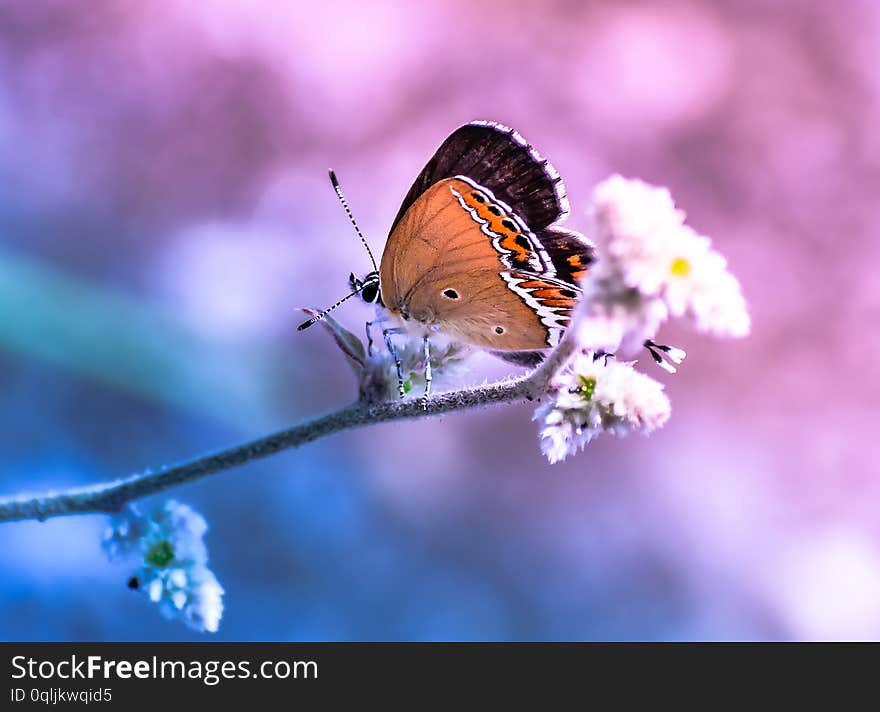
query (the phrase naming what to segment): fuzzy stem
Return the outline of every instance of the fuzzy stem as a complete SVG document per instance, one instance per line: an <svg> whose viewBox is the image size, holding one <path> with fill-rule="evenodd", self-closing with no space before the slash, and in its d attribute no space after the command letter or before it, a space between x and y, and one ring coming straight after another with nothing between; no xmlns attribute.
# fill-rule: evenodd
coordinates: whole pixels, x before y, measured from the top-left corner
<svg viewBox="0 0 880 712"><path fill-rule="evenodd" d="M540 398L549 380L574 349L574 339L567 334L543 363L528 376L440 394L433 397L424 405L422 400L390 401L374 404L358 402L336 411L306 420L287 429L244 444L176 464L149 470L123 478L95 485L34 496L29 495L0 499L0 522L30 519L45 520L49 518L77 514L114 512L128 502L228 469L290 449L335 433L372 424L405 419L414 419L523 399L532 400Z"/></svg>

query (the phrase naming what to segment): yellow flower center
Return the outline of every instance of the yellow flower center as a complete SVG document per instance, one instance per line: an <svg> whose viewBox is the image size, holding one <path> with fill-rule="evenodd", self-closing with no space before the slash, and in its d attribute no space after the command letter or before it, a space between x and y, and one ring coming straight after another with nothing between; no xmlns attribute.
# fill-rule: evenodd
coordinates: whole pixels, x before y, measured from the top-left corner
<svg viewBox="0 0 880 712"><path fill-rule="evenodd" d="M680 277L684 277L689 274L691 267L690 263L686 258L680 257L676 257L672 262L670 266L670 271L673 276Z"/></svg>

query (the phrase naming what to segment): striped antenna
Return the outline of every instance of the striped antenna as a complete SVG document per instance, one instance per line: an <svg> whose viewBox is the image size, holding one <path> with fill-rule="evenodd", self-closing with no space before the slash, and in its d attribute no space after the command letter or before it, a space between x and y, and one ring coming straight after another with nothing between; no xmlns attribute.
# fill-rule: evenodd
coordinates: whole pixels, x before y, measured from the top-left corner
<svg viewBox="0 0 880 712"><path fill-rule="evenodd" d="M378 272L378 268L372 252L354 217L344 196L335 173L332 169L329 169L329 176L333 187L355 230L367 251L373 266L373 270Z"/></svg>
<svg viewBox="0 0 880 712"><path fill-rule="evenodd" d="M353 291L339 300L337 302L301 324L297 327L297 331L301 331L322 320L331 312L352 297L360 293L365 287L370 285L373 282L366 281Z"/></svg>

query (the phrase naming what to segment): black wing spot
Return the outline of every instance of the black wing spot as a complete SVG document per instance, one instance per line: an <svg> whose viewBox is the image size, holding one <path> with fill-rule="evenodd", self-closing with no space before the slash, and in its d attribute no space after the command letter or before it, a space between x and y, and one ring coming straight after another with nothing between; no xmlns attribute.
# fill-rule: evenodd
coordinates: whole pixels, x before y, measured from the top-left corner
<svg viewBox="0 0 880 712"><path fill-rule="evenodd" d="M505 331L504 328L500 326L496 326L494 330L496 334L502 335Z"/></svg>
<svg viewBox="0 0 880 712"><path fill-rule="evenodd" d="M573 231L560 228L550 228L538 232L536 236L552 261L557 273L556 278L574 285L579 281L582 272L596 261L595 250L591 243L581 234Z"/></svg>
<svg viewBox="0 0 880 712"><path fill-rule="evenodd" d="M578 293L572 290L566 289L562 289L558 292L563 296L569 298L578 298Z"/></svg>
<svg viewBox="0 0 880 712"><path fill-rule="evenodd" d="M507 218L502 221L502 226L507 229L512 231L517 229L516 223L512 219Z"/></svg>
<svg viewBox="0 0 880 712"><path fill-rule="evenodd" d="M488 211L493 214L493 215L498 216L502 215L502 211L498 206L493 204L488 207Z"/></svg>
<svg viewBox="0 0 880 712"><path fill-rule="evenodd" d="M456 300L459 298L459 294L456 290L452 289L447 289L443 291L443 295L449 299Z"/></svg>
<svg viewBox="0 0 880 712"><path fill-rule="evenodd" d="M477 202L483 205L486 201L486 198L479 192L475 191L470 196Z"/></svg>
<svg viewBox="0 0 880 712"><path fill-rule="evenodd" d="M526 236L522 234L518 234L514 240L517 245L525 250L532 250L533 248L532 242Z"/></svg>

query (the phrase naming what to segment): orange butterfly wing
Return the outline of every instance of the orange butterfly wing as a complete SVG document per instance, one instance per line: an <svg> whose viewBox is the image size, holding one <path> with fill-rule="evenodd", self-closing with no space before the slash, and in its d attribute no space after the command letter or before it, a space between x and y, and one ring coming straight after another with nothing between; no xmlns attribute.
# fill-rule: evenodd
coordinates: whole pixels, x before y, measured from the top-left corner
<svg viewBox="0 0 880 712"><path fill-rule="evenodd" d="M503 201L496 199L492 192L461 175L439 181L423 192L398 221L384 250L380 272L382 297L387 308L394 313L437 328L459 340L484 348L502 351L527 351L545 349L556 344L568 321L573 306L581 291L574 285L556 277L556 267L539 239Z"/></svg>

